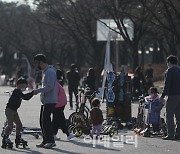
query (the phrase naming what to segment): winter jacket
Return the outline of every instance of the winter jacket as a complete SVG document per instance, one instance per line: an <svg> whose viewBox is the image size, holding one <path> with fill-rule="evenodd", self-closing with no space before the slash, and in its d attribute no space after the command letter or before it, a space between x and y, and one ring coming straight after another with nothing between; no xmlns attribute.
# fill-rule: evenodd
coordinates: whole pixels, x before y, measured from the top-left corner
<svg viewBox="0 0 180 154"><path fill-rule="evenodd" d="M103 115L101 110L97 107L98 108L93 107L90 112L90 119L93 125L98 125L102 124L103 120Z"/></svg>
<svg viewBox="0 0 180 154"><path fill-rule="evenodd" d="M180 77L180 68L176 66L174 66L170 68L166 71L165 78L165 84L162 94L163 97L169 95L167 96L174 95L180 95L180 79L179 81Z"/></svg>
<svg viewBox="0 0 180 154"><path fill-rule="evenodd" d="M160 112L163 106L163 103L159 101L159 96L157 96L154 100L150 101L149 101L145 104L145 108L148 108L148 114L149 112L147 119L148 117L149 122L152 124L159 124L160 116Z"/></svg>
<svg viewBox="0 0 180 154"><path fill-rule="evenodd" d="M58 99L57 92L57 82L56 73L53 67L52 66L48 66L43 70L42 83L42 88L40 88L34 91L40 93L41 93L41 100L42 104L47 104L51 103L56 104L57 102L57 97Z"/></svg>

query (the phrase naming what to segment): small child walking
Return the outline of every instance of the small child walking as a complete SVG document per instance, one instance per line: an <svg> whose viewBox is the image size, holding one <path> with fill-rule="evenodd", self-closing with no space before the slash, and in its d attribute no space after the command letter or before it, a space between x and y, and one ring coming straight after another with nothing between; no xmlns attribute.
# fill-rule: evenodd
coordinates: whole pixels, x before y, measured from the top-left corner
<svg viewBox="0 0 180 154"><path fill-rule="evenodd" d="M13 127L13 123L17 124L16 125L16 136L15 143L17 144L24 141L21 137L21 135L20 133L22 129L22 124L18 113L17 110L20 107L22 100L27 100L31 99L33 95L33 91L29 93L25 94L22 93L23 90L27 88L28 84L27 80L26 80L23 78L19 78L16 84L17 86L13 91L6 106L5 113L7 121L7 125L4 132L5 132L3 138L2 143L5 144L8 142L10 142L12 143L9 138L9 135L12 131Z"/></svg>
<svg viewBox="0 0 180 154"><path fill-rule="evenodd" d="M150 90L150 94L147 98L147 103L145 104L145 108L149 108L148 109L149 116L148 114L149 123L152 124L153 131L153 135L158 135L160 130L159 126L160 124L160 113L163 106L163 104L164 103L160 102L160 99L158 95L158 89L154 87L151 87Z"/></svg>
<svg viewBox="0 0 180 154"><path fill-rule="evenodd" d="M102 127L103 120L103 116L102 112L100 108L100 103L99 99L95 98L94 98L91 103L91 106L92 108L90 112L90 120L92 124L92 129L91 136L92 138L95 134L96 133L97 137L96 135L97 140L100 135Z"/></svg>

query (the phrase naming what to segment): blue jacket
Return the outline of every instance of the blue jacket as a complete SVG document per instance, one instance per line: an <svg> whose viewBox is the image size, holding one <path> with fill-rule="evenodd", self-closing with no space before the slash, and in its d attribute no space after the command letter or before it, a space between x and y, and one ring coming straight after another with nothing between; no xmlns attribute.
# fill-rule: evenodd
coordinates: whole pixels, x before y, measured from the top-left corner
<svg viewBox="0 0 180 154"><path fill-rule="evenodd" d="M163 106L163 103L159 101L159 97L157 96L154 100L150 101L149 101L145 104L145 108L149 109L148 110L148 114L149 113L147 118L149 119L149 123L152 124L159 124L160 116L160 112ZM150 106L151 104L151 108Z"/></svg>
<svg viewBox="0 0 180 154"><path fill-rule="evenodd" d="M167 69L165 76L165 84L162 94L163 97L167 95L167 96L172 95L180 95L180 68L176 66L174 66L172 67Z"/></svg>
<svg viewBox="0 0 180 154"><path fill-rule="evenodd" d="M41 93L41 100L42 104L47 104L51 103L56 104L58 99L57 92L57 82L56 73L53 67L51 66L47 66L47 69L46 67L44 71L43 69L42 84L42 88L40 88L34 91L38 91L36 92Z"/></svg>

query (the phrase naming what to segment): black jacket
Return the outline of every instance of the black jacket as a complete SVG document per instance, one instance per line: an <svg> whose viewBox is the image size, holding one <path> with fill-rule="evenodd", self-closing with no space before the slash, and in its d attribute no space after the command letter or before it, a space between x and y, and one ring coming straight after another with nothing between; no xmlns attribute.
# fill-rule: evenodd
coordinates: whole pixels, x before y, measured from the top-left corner
<svg viewBox="0 0 180 154"><path fill-rule="evenodd" d="M165 74L165 85L162 93L162 97L166 96L166 95L170 96L168 95L180 95L180 68L176 66L174 66L168 69L167 70Z"/></svg>
<svg viewBox="0 0 180 154"><path fill-rule="evenodd" d="M29 93L25 94L23 94L21 90L17 89L14 89L13 93L12 93L11 97L10 97L8 102L6 108L9 108L15 111L18 111L16 110L20 107L22 100L23 98L23 100L27 100L31 99L31 98L33 95L33 91Z"/></svg>
<svg viewBox="0 0 180 154"><path fill-rule="evenodd" d="M77 89L79 84L80 79L79 72L75 71L68 71L67 73L68 87L70 89Z"/></svg>

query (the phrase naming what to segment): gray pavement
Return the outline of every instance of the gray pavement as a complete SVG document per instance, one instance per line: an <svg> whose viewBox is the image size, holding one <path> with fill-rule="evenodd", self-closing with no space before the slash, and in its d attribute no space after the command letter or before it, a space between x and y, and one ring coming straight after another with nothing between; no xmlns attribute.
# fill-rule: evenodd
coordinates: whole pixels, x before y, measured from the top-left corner
<svg viewBox="0 0 180 154"><path fill-rule="evenodd" d="M145 154L154 154L158 153L167 154L176 154L180 153L180 141L165 141L157 137L153 137L149 138L137 136L132 131L126 130L121 130L118 136L110 139L106 136L102 141L93 141L85 136L80 138L74 138L68 142L65 135L60 130L58 134L61 138L61 140L56 142L56 148L50 149L36 148L36 144L41 143L42 138L35 139L32 135L23 135L23 138L28 141L28 148L24 149L20 148L18 149L14 147L12 150L8 149L4 149L0 148L0 154L7 153L13 154L20 153L50 154L61 153L83 154L88 153L86 154L93 153L113 153ZM23 125L27 127L39 127L39 115L40 107L41 103L39 99L39 95L33 97L30 101L23 101L21 106L19 112ZM0 109L0 125L2 129L5 119L4 111L8 98L8 94L4 94L4 91L8 91L13 90L13 87L0 87L0 98L1 102ZM137 115L137 108L138 104L133 102L132 107L132 115L135 116ZM66 116L67 118L73 111L68 110L68 105L65 110ZM105 104L103 104L102 107L103 112L105 113ZM14 141L15 134L12 134L11 137L12 141Z"/></svg>

